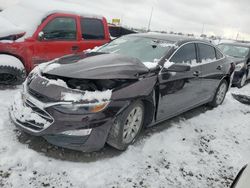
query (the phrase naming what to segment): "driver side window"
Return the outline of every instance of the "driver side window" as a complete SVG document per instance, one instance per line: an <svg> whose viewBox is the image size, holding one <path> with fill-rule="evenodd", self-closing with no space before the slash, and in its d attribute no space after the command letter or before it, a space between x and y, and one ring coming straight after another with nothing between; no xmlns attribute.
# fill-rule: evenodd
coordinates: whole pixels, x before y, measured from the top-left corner
<svg viewBox="0 0 250 188"><path fill-rule="evenodd" d="M191 44L187 44L183 46L179 49L178 50L173 56L170 60L170 62L177 63L186 63L191 65L195 63L197 63L197 61L195 45L194 43L189 43Z"/></svg>
<svg viewBox="0 0 250 188"><path fill-rule="evenodd" d="M60 17L58 17L49 22L44 28L42 32L43 32L43 37L42 35L43 40L61 40L61 41L65 40L67 41L76 40L77 36L77 32L76 21L74 18Z"/></svg>

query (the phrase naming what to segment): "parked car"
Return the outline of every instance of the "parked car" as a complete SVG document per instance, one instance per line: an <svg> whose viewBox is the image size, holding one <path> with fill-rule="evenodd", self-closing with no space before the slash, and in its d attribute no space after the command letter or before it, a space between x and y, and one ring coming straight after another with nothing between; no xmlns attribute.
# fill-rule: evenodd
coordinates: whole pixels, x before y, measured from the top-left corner
<svg viewBox="0 0 250 188"><path fill-rule="evenodd" d="M237 87L241 88L245 85L247 80L250 79L250 73L249 75L250 65L250 44L248 43L221 43L223 44L219 44L218 47L223 53L231 57L233 62L235 62L236 66L235 75L233 81L233 85L237 86Z"/></svg>
<svg viewBox="0 0 250 188"><path fill-rule="evenodd" d="M20 84L25 78L26 73L29 73L36 65L65 55L77 53L87 49L91 49L97 46L100 46L110 41L109 31L106 19L100 16L84 14L84 8L67 3L45 0L41 3L31 0L25 0L18 4L5 9L0 14L0 22L1 26L0 35L0 84L9 84L13 85Z"/></svg>
<svg viewBox="0 0 250 188"><path fill-rule="evenodd" d="M214 46L206 42L181 36L157 34L132 34L117 39L95 51L67 56L48 64L43 64L34 70L28 77L24 85L24 91L16 97L15 101L10 110L11 118L18 128L32 135L42 136L50 143L67 148L85 151L95 151L103 147L106 142L119 150L124 150L136 140L142 128L154 125L196 107L207 103L214 107L222 104L231 82L234 69L223 54Z"/></svg>
<svg viewBox="0 0 250 188"><path fill-rule="evenodd" d="M125 35L132 34L136 33L136 32L130 29L120 26L115 25L113 24L109 24L109 31L112 38L117 38Z"/></svg>
<svg viewBox="0 0 250 188"><path fill-rule="evenodd" d="M250 167L246 165L246 166L243 167L237 176L232 185L231 188L249 188L250 182Z"/></svg>

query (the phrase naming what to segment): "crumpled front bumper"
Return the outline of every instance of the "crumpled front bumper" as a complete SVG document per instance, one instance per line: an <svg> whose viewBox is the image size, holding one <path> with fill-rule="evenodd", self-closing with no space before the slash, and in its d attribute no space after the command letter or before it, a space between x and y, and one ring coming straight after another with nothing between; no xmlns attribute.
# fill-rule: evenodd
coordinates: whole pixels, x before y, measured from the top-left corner
<svg viewBox="0 0 250 188"><path fill-rule="evenodd" d="M39 133L43 131L53 124L55 122L54 121L53 117L44 110L43 109L43 104L31 97L27 97L25 94L20 92L15 96L14 101L10 108L10 116L13 122L17 125L22 129L29 133L31 133L35 135L39 135Z"/></svg>
<svg viewBox="0 0 250 188"><path fill-rule="evenodd" d="M73 115L66 114L62 114L54 110L44 103L39 101L30 95L26 93L19 93L15 98L13 105L10 108L10 117L18 129L19 129L31 135L44 137L49 143L65 148L87 152L95 151L99 150L103 147L106 142L107 137L110 129L113 123L113 116L104 118L102 114ZM65 131L72 130L79 130L82 129L91 129L90 134L86 135L70 135L64 134Z"/></svg>

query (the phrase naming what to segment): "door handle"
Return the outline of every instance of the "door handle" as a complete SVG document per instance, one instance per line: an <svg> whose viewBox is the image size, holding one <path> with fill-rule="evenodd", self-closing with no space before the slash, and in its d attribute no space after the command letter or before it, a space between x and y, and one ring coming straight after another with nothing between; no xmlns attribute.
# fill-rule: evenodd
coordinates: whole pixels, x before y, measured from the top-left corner
<svg viewBox="0 0 250 188"><path fill-rule="evenodd" d="M75 51L79 50L79 46L72 46L71 50L72 48L72 51Z"/></svg>
<svg viewBox="0 0 250 188"><path fill-rule="evenodd" d="M193 71L193 75L197 77L201 75L201 72L199 71L195 71L194 73Z"/></svg>
<svg viewBox="0 0 250 188"><path fill-rule="evenodd" d="M222 70L223 66L221 65L220 64L217 68L217 70Z"/></svg>

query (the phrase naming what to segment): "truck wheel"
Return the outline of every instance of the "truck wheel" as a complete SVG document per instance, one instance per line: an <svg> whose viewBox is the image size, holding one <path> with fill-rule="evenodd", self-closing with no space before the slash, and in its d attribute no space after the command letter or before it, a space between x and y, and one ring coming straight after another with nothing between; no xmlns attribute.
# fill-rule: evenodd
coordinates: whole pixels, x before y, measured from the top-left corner
<svg viewBox="0 0 250 188"><path fill-rule="evenodd" d="M13 56L8 55L0 54L0 85L17 85L22 84L26 77L26 72L24 67L21 61L17 58Z"/></svg>
<svg viewBox="0 0 250 188"><path fill-rule="evenodd" d="M141 101L137 101L132 104L122 113L117 117L114 124L111 128L107 141L108 144L115 148L119 150L126 150L128 146L134 142L138 136L142 128L142 127L144 120L144 106L142 102Z"/></svg>

